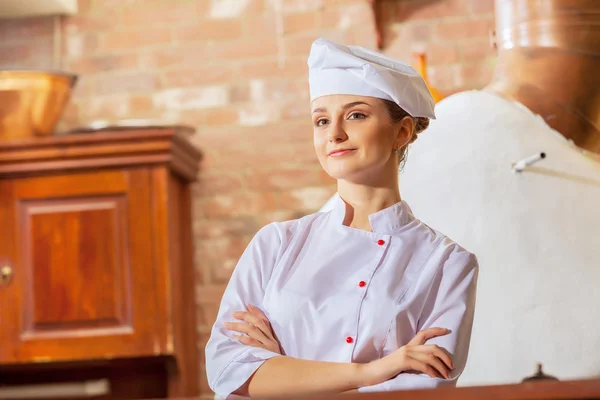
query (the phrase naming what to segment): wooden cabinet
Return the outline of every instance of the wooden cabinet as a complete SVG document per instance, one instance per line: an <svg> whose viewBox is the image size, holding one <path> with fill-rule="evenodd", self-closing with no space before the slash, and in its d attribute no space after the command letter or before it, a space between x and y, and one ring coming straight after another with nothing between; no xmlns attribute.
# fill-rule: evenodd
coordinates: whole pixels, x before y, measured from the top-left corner
<svg viewBox="0 0 600 400"><path fill-rule="evenodd" d="M189 184L196 176L200 155L175 128L151 128L128 131L112 131L0 144L0 326L0 384L10 384L11 371L36 375L36 383L55 366L72 378L102 361L106 372L112 363L139 370L141 375L127 378L143 385L145 369L151 370L155 381L157 370L162 371L163 384L152 396L193 396L198 394L198 352L195 330L194 275ZM160 368L146 368L150 365L165 364ZM133 396L133 390L122 396Z"/></svg>

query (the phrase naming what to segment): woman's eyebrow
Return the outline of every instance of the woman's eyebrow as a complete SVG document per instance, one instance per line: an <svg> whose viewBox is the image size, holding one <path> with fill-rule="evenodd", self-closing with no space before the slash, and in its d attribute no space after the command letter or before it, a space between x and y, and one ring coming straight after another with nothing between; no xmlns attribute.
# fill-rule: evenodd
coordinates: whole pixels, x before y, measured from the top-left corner
<svg viewBox="0 0 600 400"><path fill-rule="evenodd" d="M355 101L357 102L353 102L345 104L345 105L341 108L345 110L354 106L359 105L366 105L370 107L372 107L371 105L365 102L361 101ZM312 111L313 114L319 112L325 112L328 110L324 107L320 107L315 109Z"/></svg>
<svg viewBox="0 0 600 400"><path fill-rule="evenodd" d="M371 105L365 102L361 101L357 101L355 102L347 103L347 104L343 106L344 111L345 110L354 106L359 105L366 105L370 107L372 107Z"/></svg>

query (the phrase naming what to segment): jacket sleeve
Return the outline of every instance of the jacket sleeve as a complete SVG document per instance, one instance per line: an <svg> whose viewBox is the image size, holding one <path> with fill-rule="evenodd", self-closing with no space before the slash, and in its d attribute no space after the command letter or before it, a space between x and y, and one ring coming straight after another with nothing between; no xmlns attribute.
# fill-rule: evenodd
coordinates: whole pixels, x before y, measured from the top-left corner
<svg viewBox="0 0 600 400"><path fill-rule="evenodd" d="M474 315L478 269L478 262L476 256L456 246L444 257L443 265L438 269L425 301L418 325L418 331L429 328L438 327L446 328L451 330L450 334L428 340L426 344L436 344L451 353L455 368L450 374L451 379L432 378L425 374L407 373L402 373L387 381L376 385L359 388L359 392L373 392L424 389L431 389L439 387L455 387L458 379L466 365L468 354ZM399 339L395 339L395 343L391 343L384 352L384 356L404 345Z"/></svg>
<svg viewBox="0 0 600 400"><path fill-rule="evenodd" d="M244 345L231 336L237 332L232 332L224 328L224 322L239 322L232 317L232 313L236 311L245 311L250 304L262 309L265 288L270 278L281 244L281 236L275 224L269 224L260 230L251 241L236 265L223 296L215 323L212 328L210 337L205 349L207 377L209 386L219 397L226 398L244 384L265 361L280 354L262 349Z"/></svg>

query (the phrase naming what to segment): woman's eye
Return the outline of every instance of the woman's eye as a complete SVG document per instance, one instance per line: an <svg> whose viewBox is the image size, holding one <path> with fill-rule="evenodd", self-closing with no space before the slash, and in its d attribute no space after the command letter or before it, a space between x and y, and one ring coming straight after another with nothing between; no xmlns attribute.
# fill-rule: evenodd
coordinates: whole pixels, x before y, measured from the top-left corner
<svg viewBox="0 0 600 400"><path fill-rule="evenodd" d="M327 119L320 119L318 120L317 120L315 125L318 126L323 126L328 122Z"/></svg>
<svg viewBox="0 0 600 400"><path fill-rule="evenodd" d="M358 112L353 112L355 113L350 114L349 119L365 119L366 117L366 115L362 113Z"/></svg>

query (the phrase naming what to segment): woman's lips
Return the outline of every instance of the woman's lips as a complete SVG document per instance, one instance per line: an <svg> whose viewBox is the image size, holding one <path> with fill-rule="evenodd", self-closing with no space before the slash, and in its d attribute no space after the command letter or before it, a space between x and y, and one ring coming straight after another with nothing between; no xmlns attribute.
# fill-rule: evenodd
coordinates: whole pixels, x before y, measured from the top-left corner
<svg viewBox="0 0 600 400"><path fill-rule="evenodd" d="M357 149L338 149L340 150L335 150L331 151L328 155L331 157L339 157L347 155L355 151Z"/></svg>

